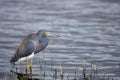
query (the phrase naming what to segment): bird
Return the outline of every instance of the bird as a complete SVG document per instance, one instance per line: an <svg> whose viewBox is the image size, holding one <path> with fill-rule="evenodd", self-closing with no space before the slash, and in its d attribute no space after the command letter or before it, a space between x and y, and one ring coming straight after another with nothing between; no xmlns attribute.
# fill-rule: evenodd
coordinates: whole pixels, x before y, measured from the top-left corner
<svg viewBox="0 0 120 80"><path fill-rule="evenodd" d="M46 48L49 42L48 36L50 33L51 32L47 32L43 30L39 30L37 33L33 33L26 36L20 44L16 50L14 54L10 60L11 65L12 64L16 64L14 63L19 62L21 63L22 61L26 61L26 73L28 73L28 60L30 60L30 72L32 72L32 60L33 56Z"/></svg>

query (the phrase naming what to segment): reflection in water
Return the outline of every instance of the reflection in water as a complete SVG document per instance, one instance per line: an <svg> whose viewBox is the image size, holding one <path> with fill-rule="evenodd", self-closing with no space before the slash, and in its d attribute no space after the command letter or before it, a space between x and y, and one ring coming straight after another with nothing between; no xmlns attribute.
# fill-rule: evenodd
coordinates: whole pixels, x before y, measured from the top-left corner
<svg viewBox="0 0 120 80"><path fill-rule="evenodd" d="M74 79L74 73L77 65L79 66L78 69L78 74L79 72L82 76L82 67L84 63L82 62L86 61L86 63L87 73L90 74L91 61L94 61L94 64L96 64L99 77L105 75L102 73L105 73L107 77L112 77L118 79L120 78L120 69L118 63L119 65L120 53L119 55L120 49L119 50L120 44L120 25L120 21L119 16L120 18L120 12L119 10L120 6L118 0L117 2L112 0L108 1L108 0L105 1L101 0L102 1L96 0L63 0L65 1L57 0L50 0L52 1L46 0L16 0L18 1L12 0L0 0L0 72L8 72L11 68L9 62L10 59L20 42L27 34L36 32L40 29L44 29L59 35L62 37L52 38L54 37L50 38L50 43L47 48L47 49L37 54L33 60L33 74L40 74L41 76L39 69L40 69L39 62L42 58L46 65L42 65L42 75L44 72L44 70L47 74L49 76L44 79L50 79L49 75L54 73L55 68L59 71L59 66L61 65L65 75L66 77L69 73L70 79ZM22 62L23 65L17 64L18 67L18 71L24 72L24 67L25 62ZM21 66L23 70L20 70Z"/></svg>

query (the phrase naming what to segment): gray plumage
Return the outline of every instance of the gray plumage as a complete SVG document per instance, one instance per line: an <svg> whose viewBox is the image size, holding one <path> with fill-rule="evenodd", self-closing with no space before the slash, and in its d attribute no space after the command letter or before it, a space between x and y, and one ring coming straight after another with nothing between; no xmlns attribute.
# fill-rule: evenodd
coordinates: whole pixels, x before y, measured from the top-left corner
<svg viewBox="0 0 120 80"><path fill-rule="evenodd" d="M30 34L24 38L24 39L20 45L17 49L15 53L12 58L11 57L10 63L13 63L19 60L20 58L29 56L30 55L34 52L34 54L35 54L41 51L47 47L45 46L47 46L49 41L46 35L44 34L45 32L41 30L38 31L38 32L34 34Z"/></svg>

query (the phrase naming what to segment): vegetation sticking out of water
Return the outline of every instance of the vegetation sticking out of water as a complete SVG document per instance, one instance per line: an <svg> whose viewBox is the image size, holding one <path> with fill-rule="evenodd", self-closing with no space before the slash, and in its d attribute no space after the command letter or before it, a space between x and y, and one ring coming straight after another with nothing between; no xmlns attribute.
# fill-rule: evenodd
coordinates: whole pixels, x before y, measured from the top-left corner
<svg viewBox="0 0 120 80"><path fill-rule="evenodd" d="M10 74L5 75L7 74L3 72L0 73L0 76L1 80L45 80L47 79L44 78L46 77L50 76L48 77L50 78L46 80L50 80L117 80L119 79L115 79L111 77L105 76L107 75L103 73L103 74L102 76L98 75L98 70L96 64L95 65L94 61L91 61L90 73L91 74L87 73L87 69L85 61L82 69L82 73L78 73L79 69L78 70L79 66L77 65L76 64L76 68L74 72L74 77L71 77L69 72L66 76L64 73L66 72L62 69L62 67L60 63L59 68L55 68L54 71L54 73L52 75L47 73L45 70L42 69L46 66L46 62L44 61L39 61L40 71L41 72L43 73L42 76L37 75L39 74L33 74L29 73L23 74L25 73L19 73L16 68L16 71L9 71L12 73ZM42 78L40 77L44 77Z"/></svg>

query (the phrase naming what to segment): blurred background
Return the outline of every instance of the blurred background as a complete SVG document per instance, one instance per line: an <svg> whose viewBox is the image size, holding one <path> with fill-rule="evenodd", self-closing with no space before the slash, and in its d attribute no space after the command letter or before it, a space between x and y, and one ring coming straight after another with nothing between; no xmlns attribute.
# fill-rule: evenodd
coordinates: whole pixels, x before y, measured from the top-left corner
<svg viewBox="0 0 120 80"><path fill-rule="evenodd" d="M42 66L44 71L45 69L47 74L50 74L54 72L54 68L59 70L59 66L61 65L64 72L64 76L70 74L71 80L74 76L77 64L77 71L81 76L82 74L82 70L84 62L86 65L88 75L90 72L91 62L94 61L94 65L96 66L98 75L102 77L105 73L105 76L109 77L113 77L115 79L120 79L120 9L120 1L118 0L0 0L0 72L9 72L11 68L9 61L18 46L25 36L31 33L36 33L39 29L44 29L61 36L57 37L49 37L49 44L45 50L37 54L36 55L33 59L33 73L38 74L40 73L39 69L40 65L39 66L40 61L44 60L46 65Z"/></svg>

